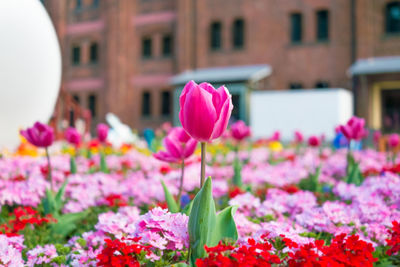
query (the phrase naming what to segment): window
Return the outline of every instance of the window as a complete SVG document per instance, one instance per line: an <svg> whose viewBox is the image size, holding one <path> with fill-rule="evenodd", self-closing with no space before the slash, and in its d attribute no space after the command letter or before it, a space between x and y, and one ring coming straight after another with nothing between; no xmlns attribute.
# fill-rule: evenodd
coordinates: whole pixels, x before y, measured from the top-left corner
<svg viewBox="0 0 400 267"><path fill-rule="evenodd" d="M170 91L165 91L161 92L161 114L164 116L169 116L171 113L171 95Z"/></svg>
<svg viewBox="0 0 400 267"><path fill-rule="evenodd" d="M74 65L78 65L80 64L81 50L79 46L76 45L72 47L72 62Z"/></svg>
<svg viewBox="0 0 400 267"><path fill-rule="evenodd" d="M242 19L238 19L233 22L233 47L237 49L242 48L244 45L244 20Z"/></svg>
<svg viewBox="0 0 400 267"><path fill-rule="evenodd" d="M386 12L385 16L386 18L386 33L392 34L393 33L400 33L400 1L395 1L386 5Z"/></svg>
<svg viewBox="0 0 400 267"><path fill-rule="evenodd" d="M327 41L329 38L329 14L327 10L321 10L316 12L317 26L316 39L319 41Z"/></svg>
<svg viewBox="0 0 400 267"><path fill-rule="evenodd" d="M150 116L151 114L151 96L150 92L143 92L142 97L142 116Z"/></svg>
<svg viewBox="0 0 400 267"><path fill-rule="evenodd" d="M98 62L98 44L96 43L92 43L90 46L90 63L94 64Z"/></svg>
<svg viewBox="0 0 400 267"><path fill-rule="evenodd" d="M82 0L76 0L75 10L76 8L76 10L80 10L82 7Z"/></svg>
<svg viewBox="0 0 400 267"><path fill-rule="evenodd" d="M210 46L212 50L216 50L221 49L222 45L221 34L221 29L222 27L220 22L215 22L211 24L211 27Z"/></svg>
<svg viewBox="0 0 400 267"><path fill-rule="evenodd" d="M92 94L88 96L88 106L90 111L93 118L97 116L97 99L96 95Z"/></svg>
<svg viewBox="0 0 400 267"><path fill-rule="evenodd" d="M145 58L150 58L152 55L152 39L148 38L143 38L142 41L142 57Z"/></svg>
<svg viewBox="0 0 400 267"><path fill-rule="evenodd" d="M241 119L240 116L240 95L238 94L232 94L232 103L234 108L233 108L231 116L235 119L237 120Z"/></svg>
<svg viewBox="0 0 400 267"><path fill-rule="evenodd" d="M303 87L301 83L293 82L295 83L290 83L289 88L292 90L302 89Z"/></svg>
<svg viewBox="0 0 400 267"><path fill-rule="evenodd" d="M329 83L325 81L319 81L315 84L315 88L319 88L317 89L324 88L329 88Z"/></svg>
<svg viewBox="0 0 400 267"><path fill-rule="evenodd" d="M171 35L164 35L162 41L162 55L165 57L171 56L172 52L172 39Z"/></svg>
<svg viewBox="0 0 400 267"><path fill-rule="evenodd" d="M77 95L73 95L73 99L75 103L79 104L80 102L80 97Z"/></svg>
<svg viewBox="0 0 400 267"><path fill-rule="evenodd" d="M302 15L299 13L294 13L293 15L292 13L290 17L291 21L291 35L290 35L292 44L293 43L298 43L302 41Z"/></svg>

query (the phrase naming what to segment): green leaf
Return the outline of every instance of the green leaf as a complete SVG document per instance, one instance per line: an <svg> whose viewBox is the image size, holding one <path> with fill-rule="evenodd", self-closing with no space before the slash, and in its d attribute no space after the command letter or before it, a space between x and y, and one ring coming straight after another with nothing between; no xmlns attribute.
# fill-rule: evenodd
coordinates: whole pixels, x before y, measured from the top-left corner
<svg viewBox="0 0 400 267"><path fill-rule="evenodd" d="M63 183L59 190L58 191L56 195L54 200L55 204L54 203L56 213L60 213L63 206L63 197L65 193L65 189L67 184L68 184L68 179L66 179Z"/></svg>
<svg viewBox="0 0 400 267"><path fill-rule="evenodd" d="M182 213L188 216L189 216L192 209L193 204L193 200L191 201L186 205L182 211Z"/></svg>
<svg viewBox="0 0 400 267"><path fill-rule="evenodd" d="M81 220L87 215L87 211L83 212L77 213L69 213L61 215L56 216L55 218L57 219L57 223L51 225L51 228L54 234L64 237L68 236L72 231L76 229L77 226L76 223Z"/></svg>
<svg viewBox="0 0 400 267"><path fill-rule="evenodd" d="M107 166L105 154L101 152L100 155L100 171L104 173L109 173L108 167Z"/></svg>
<svg viewBox="0 0 400 267"><path fill-rule="evenodd" d="M242 177L241 173L242 169L242 165L239 159L236 157L233 164L234 172L233 180L233 184L239 187L243 186L242 185Z"/></svg>
<svg viewBox="0 0 400 267"><path fill-rule="evenodd" d="M206 252L203 245L211 245L213 237L213 230L215 227L217 219L214 201L212 195L212 185L211 178L208 178L201 189L194 198L191 212L189 218L188 227L190 246L190 263L194 267L196 259L206 257Z"/></svg>
<svg viewBox="0 0 400 267"><path fill-rule="evenodd" d="M42 200L42 204L44 211L45 215L52 214L54 214L55 210L55 201L54 196L52 191L48 189L47 188L45 192L45 196Z"/></svg>
<svg viewBox="0 0 400 267"><path fill-rule="evenodd" d="M359 167L359 163L357 163L351 153L349 152L347 156L347 177L346 182L349 184L354 184L358 186L361 185L362 182L364 178L363 177L361 171Z"/></svg>
<svg viewBox="0 0 400 267"><path fill-rule="evenodd" d="M77 167L75 159L72 155L70 158L70 173L72 174L76 174L77 172Z"/></svg>
<svg viewBox="0 0 400 267"><path fill-rule="evenodd" d="M179 208L174 198L170 192L169 191L164 182L164 181L161 180L161 183L164 191L165 197L168 207L169 211L173 213L175 213L179 212Z"/></svg>
<svg viewBox="0 0 400 267"><path fill-rule="evenodd" d="M233 217L238 207L234 206L230 206L228 207L227 207L218 214L217 217L216 225L213 232L213 238L211 242L211 246L216 246L219 242L220 240L229 239L235 242L238 238L238 234L236 225Z"/></svg>

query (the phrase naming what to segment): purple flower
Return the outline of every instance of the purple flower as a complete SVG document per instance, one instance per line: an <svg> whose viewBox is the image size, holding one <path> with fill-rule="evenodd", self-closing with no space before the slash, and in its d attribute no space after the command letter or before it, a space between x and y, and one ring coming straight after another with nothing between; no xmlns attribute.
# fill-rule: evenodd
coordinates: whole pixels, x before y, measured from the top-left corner
<svg viewBox="0 0 400 267"><path fill-rule="evenodd" d="M100 142L104 143L106 141L108 133L109 128L106 124L102 123L101 123L97 125L97 136Z"/></svg>
<svg viewBox="0 0 400 267"><path fill-rule="evenodd" d="M41 147L45 148L50 146L53 143L54 139L54 133L53 128L45 124L39 123L41 122L37 122L30 128L25 129L27 130L22 130L21 129L20 134L26 138L28 142L37 147Z"/></svg>

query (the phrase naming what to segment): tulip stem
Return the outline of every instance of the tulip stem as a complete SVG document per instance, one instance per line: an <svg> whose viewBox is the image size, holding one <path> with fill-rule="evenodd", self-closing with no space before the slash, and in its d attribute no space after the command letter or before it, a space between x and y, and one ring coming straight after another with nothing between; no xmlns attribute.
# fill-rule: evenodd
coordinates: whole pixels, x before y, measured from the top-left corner
<svg viewBox="0 0 400 267"><path fill-rule="evenodd" d="M200 189L201 189L204 183L205 177L205 170L206 152L206 144L205 142L201 142L201 172Z"/></svg>
<svg viewBox="0 0 400 267"><path fill-rule="evenodd" d="M182 160L181 167L181 172L180 183L179 190L178 194L177 199L178 208L180 208L181 203L181 199L183 188L184 177L184 173L185 165L184 160Z"/></svg>
<svg viewBox="0 0 400 267"><path fill-rule="evenodd" d="M48 163L48 178L50 182L50 186L52 193L53 191L53 184L52 177L51 168L52 170L51 164L49 152L47 146L45 149L47 161Z"/></svg>

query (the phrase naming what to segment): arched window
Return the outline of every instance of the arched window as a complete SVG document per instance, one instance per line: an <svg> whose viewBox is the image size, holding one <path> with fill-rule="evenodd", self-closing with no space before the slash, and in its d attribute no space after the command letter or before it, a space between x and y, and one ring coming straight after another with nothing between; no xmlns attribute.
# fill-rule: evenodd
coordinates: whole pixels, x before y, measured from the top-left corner
<svg viewBox="0 0 400 267"><path fill-rule="evenodd" d="M214 22L211 24L210 37L210 48L213 50L217 50L221 49L222 45L222 41L221 37L222 31L222 26L220 22Z"/></svg>
<svg viewBox="0 0 400 267"><path fill-rule="evenodd" d="M386 33L400 33L400 1L393 1L395 2L391 2L386 5L385 13L386 23Z"/></svg>
<svg viewBox="0 0 400 267"><path fill-rule="evenodd" d="M233 35L232 33L233 41L232 39L233 45L233 47L239 49L243 47L244 45L244 39L245 33L244 20L242 19L236 19L233 23L233 28L232 26Z"/></svg>

